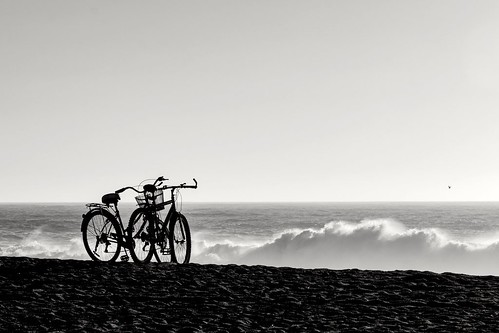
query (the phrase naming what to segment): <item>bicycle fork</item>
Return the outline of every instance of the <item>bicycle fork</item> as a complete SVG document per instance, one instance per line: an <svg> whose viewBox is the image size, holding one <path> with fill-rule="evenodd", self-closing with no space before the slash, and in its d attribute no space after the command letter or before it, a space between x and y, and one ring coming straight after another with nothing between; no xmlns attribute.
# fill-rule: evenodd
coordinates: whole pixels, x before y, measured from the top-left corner
<svg viewBox="0 0 499 333"><path fill-rule="evenodd" d="M185 243L186 239L184 226L182 222L181 224L181 219L179 215L178 219L179 223L177 224L179 225L181 238L179 240L176 236L174 230L172 230L173 234L173 238L175 243Z"/></svg>

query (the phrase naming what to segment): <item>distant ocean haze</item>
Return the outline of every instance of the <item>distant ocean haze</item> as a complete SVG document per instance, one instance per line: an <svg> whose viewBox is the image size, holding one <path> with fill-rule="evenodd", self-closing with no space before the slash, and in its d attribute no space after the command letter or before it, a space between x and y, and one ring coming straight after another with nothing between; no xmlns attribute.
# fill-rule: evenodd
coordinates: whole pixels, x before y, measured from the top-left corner
<svg viewBox="0 0 499 333"><path fill-rule="evenodd" d="M186 215L191 227L193 246L192 261L197 263L266 265L305 268L406 270L411 269L486 275L499 275L499 203L470 202L466 203L184 203L182 212ZM85 204L0 204L0 256L25 256L42 258L89 259L82 244L80 231L81 215L86 212ZM126 223L136 205L124 202L119 208Z"/></svg>

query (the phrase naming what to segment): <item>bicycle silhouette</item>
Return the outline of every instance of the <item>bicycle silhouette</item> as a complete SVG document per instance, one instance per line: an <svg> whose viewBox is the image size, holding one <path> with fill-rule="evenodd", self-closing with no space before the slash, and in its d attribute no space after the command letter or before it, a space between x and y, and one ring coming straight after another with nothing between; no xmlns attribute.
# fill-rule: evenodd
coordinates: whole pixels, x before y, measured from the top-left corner
<svg viewBox="0 0 499 333"><path fill-rule="evenodd" d="M170 262L184 264L190 262L191 248L191 240L190 229L186 218L176 207L176 195L180 189L187 188L197 189L197 181L193 179L194 185L181 184L174 186L161 186L163 181L168 180L163 177L158 177L153 184L142 185L142 191L130 186L119 189L113 193L105 194L102 198L102 203L90 203L86 205L89 210L83 217L81 228L84 246L90 257L96 261L116 261L123 248L125 253L119 258L123 261L129 261L128 250L134 262L141 263L151 262L153 255L158 262ZM129 189L140 194L135 198L139 207L132 212L127 229L125 229L118 207L119 194ZM170 197L169 201L164 201L163 190L170 190ZM170 206L165 218L162 220L161 211Z"/></svg>

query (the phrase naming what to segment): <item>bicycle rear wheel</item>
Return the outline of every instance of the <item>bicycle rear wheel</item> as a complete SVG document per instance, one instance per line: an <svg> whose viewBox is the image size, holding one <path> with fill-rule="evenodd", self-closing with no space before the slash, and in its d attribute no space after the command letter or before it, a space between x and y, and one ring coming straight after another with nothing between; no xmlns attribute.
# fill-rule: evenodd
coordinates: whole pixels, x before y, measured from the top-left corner
<svg viewBox="0 0 499 333"><path fill-rule="evenodd" d="M171 248L171 252L172 262L181 264L185 264L189 263L191 254L191 240L190 229L187 220L184 215L178 213L175 219L170 222L169 235L169 239Z"/></svg>
<svg viewBox="0 0 499 333"><path fill-rule="evenodd" d="M90 257L95 261L100 261L115 262L121 250L121 244L122 234L118 222L112 214L105 210L99 209L87 213L83 219L81 228L83 241L86 250Z"/></svg>
<svg viewBox="0 0 499 333"><path fill-rule="evenodd" d="M147 263L151 260L153 253L153 245L154 229L153 222L150 222L148 216L143 208L138 208L131 215L128 228L128 242L131 256L134 262L139 263Z"/></svg>
<svg viewBox="0 0 499 333"><path fill-rule="evenodd" d="M168 231L164 222L158 221L156 228L156 235L154 247L154 255L157 262L171 262L171 254L170 243L168 237Z"/></svg>

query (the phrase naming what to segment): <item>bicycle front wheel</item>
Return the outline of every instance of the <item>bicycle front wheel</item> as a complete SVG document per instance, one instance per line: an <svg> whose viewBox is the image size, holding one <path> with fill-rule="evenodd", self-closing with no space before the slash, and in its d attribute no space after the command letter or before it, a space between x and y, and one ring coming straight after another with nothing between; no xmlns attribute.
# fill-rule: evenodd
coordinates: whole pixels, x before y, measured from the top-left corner
<svg viewBox="0 0 499 333"><path fill-rule="evenodd" d="M171 249L171 254L172 262L181 264L185 264L189 263L191 254L191 240L190 229L187 220L184 215L178 213L175 219L170 222L169 233L169 238Z"/></svg>
<svg viewBox="0 0 499 333"><path fill-rule="evenodd" d="M113 215L107 211L102 209L92 211L85 215L81 228L84 246L90 257L95 261L100 261L115 262L121 250L121 243L122 235L121 230L117 221Z"/></svg>
<svg viewBox="0 0 499 333"><path fill-rule="evenodd" d="M148 216L144 208L138 208L131 215L128 228L128 243L131 256L134 262L139 263L149 263L153 254L153 247L154 229L153 222L150 222Z"/></svg>

